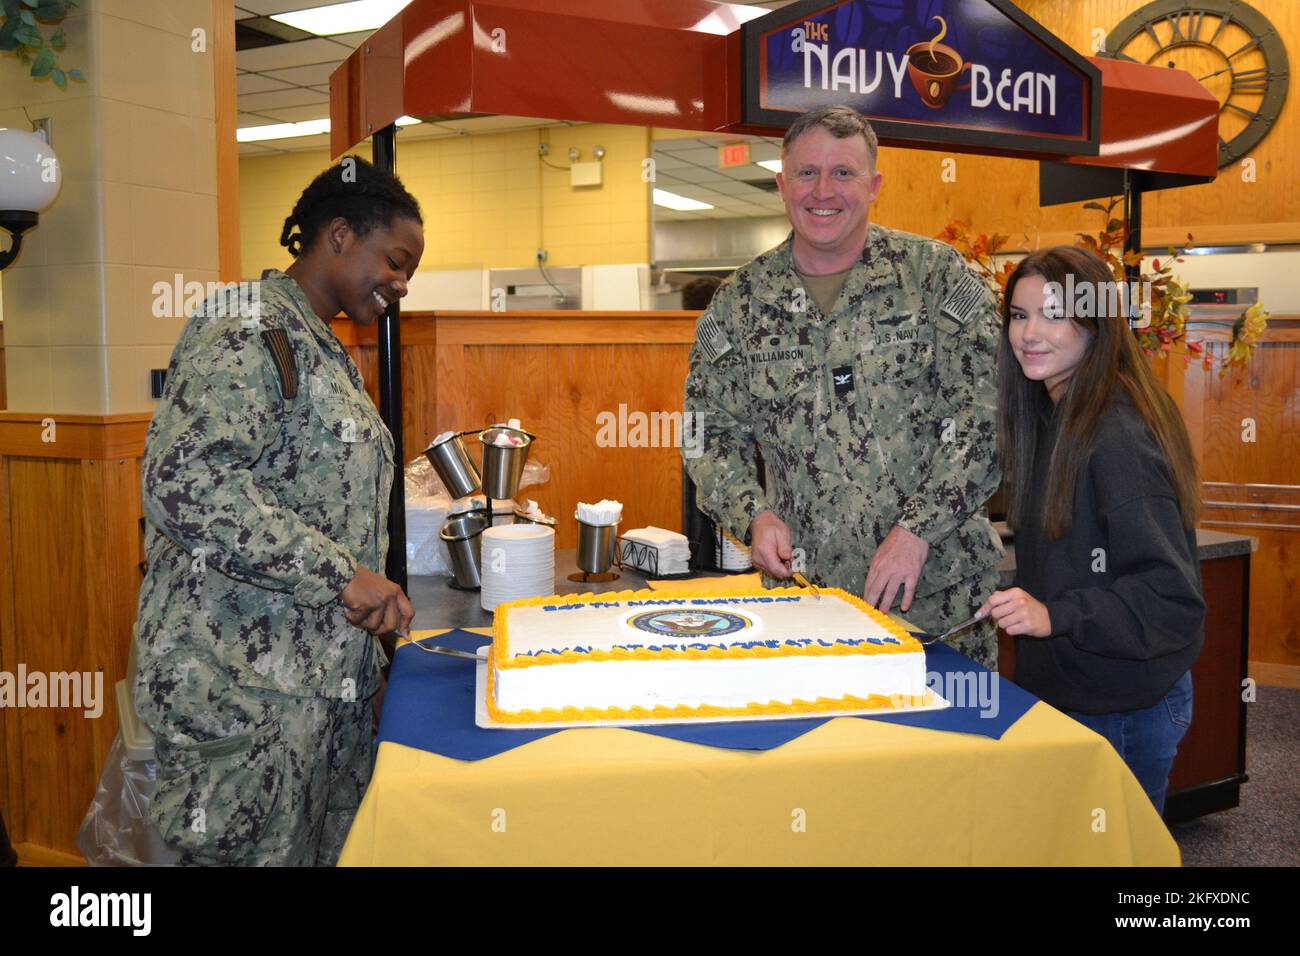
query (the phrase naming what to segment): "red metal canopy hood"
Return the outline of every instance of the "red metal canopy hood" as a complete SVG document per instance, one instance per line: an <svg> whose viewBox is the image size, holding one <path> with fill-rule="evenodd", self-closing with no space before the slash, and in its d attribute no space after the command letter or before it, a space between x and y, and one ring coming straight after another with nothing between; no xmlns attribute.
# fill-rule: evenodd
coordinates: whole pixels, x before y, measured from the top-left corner
<svg viewBox="0 0 1300 956"><path fill-rule="evenodd" d="M741 125L741 24L769 13L765 8L696 0L415 0L361 45L331 76L331 148L335 157L404 114L429 119L474 115L508 115L720 132L745 132L780 136L783 130ZM1103 83L1100 155L1087 157L982 148L967 151L1211 178L1217 170L1217 100L1186 72L1106 59L1091 59L1101 70ZM882 138L888 146L936 146Z"/></svg>
<svg viewBox="0 0 1300 956"><path fill-rule="evenodd" d="M490 114L716 131L739 117L739 25L770 12L764 8L694 0L415 0L360 46L331 76L331 148L335 156L404 114L424 118Z"/></svg>

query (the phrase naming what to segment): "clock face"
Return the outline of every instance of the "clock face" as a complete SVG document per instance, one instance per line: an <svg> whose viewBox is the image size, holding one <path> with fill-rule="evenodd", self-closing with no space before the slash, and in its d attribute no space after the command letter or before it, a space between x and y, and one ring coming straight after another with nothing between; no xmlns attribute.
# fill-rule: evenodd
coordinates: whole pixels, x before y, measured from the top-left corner
<svg viewBox="0 0 1300 956"><path fill-rule="evenodd" d="M1105 49L1112 57L1188 71L1219 101L1219 168L1239 160L1261 141L1279 117L1288 86L1288 59L1279 33L1265 17L1241 0L1155 0L1125 18L1106 38Z"/></svg>

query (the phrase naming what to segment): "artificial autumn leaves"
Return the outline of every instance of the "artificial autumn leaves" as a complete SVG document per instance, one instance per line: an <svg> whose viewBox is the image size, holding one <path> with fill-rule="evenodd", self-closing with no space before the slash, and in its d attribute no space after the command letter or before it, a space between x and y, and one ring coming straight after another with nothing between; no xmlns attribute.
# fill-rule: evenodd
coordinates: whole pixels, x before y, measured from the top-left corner
<svg viewBox="0 0 1300 956"><path fill-rule="evenodd" d="M1185 348L1183 359L1186 364L1198 357L1207 371L1214 367L1213 355L1203 342L1186 338L1186 324L1191 296L1186 283L1173 274L1174 264L1183 261L1172 246L1166 259L1152 259L1150 272L1139 274L1138 282L1149 283L1151 315L1150 324L1133 330L1145 354L1167 356L1181 343ZM936 238L955 247L1001 302L1008 278L1015 269L1015 261L1004 260L999 264L995 258L1006 246L1009 239L1006 235L970 234L969 223L955 219ZM1082 208L1100 211L1105 217L1105 227L1096 235L1079 233L1075 244L1090 251L1106 262L1119 283L1129 282L1126 268L1140 267L1143 257L1139 251L1122 252L1128 231L1123 220L1112 215L1121 200L1112 197L1106 206L1093 202L1085 203ZM1219 363L1220 378L1228 374L1229 369L1244 370L1266 326L1268 315L1261 303L1256 303L1243 313L1234 324L1227 354ZM1188 248L1193 245L1192 235L1187 235Z"/></svg>

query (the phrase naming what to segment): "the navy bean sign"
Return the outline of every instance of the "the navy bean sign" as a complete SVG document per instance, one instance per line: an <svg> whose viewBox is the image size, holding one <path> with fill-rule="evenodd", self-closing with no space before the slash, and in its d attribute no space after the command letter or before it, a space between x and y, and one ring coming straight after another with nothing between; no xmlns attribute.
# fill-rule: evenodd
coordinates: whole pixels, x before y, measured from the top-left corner
<svg viewBox="0 0 1300 956"><path fill-rule="evenodd" d="M1006 0L849 0L836 4L804 0L743 25L742 31L745 60L745 123L785 127L801 112L826 104L846 104L869 116L882 139L898 142L913 140L1012 151L1096 154L1100 85L1098 69Z"/></svg>

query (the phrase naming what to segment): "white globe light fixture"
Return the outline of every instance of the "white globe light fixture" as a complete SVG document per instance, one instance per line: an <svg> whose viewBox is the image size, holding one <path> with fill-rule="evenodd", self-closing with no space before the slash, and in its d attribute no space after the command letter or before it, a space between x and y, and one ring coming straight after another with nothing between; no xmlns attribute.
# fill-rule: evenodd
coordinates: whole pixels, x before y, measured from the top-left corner
<svg viewBox="0 0 1300 956"><path fill-rule="evenodd" d="M9 250L0 252L0 270L6 268L16 259L21 247L23 234L38 223L39 213L51 204L59 192L61 175L57 156L43 137L35 133L11 128L0 128L0 227L11 233L12 241Z"/></svg>

